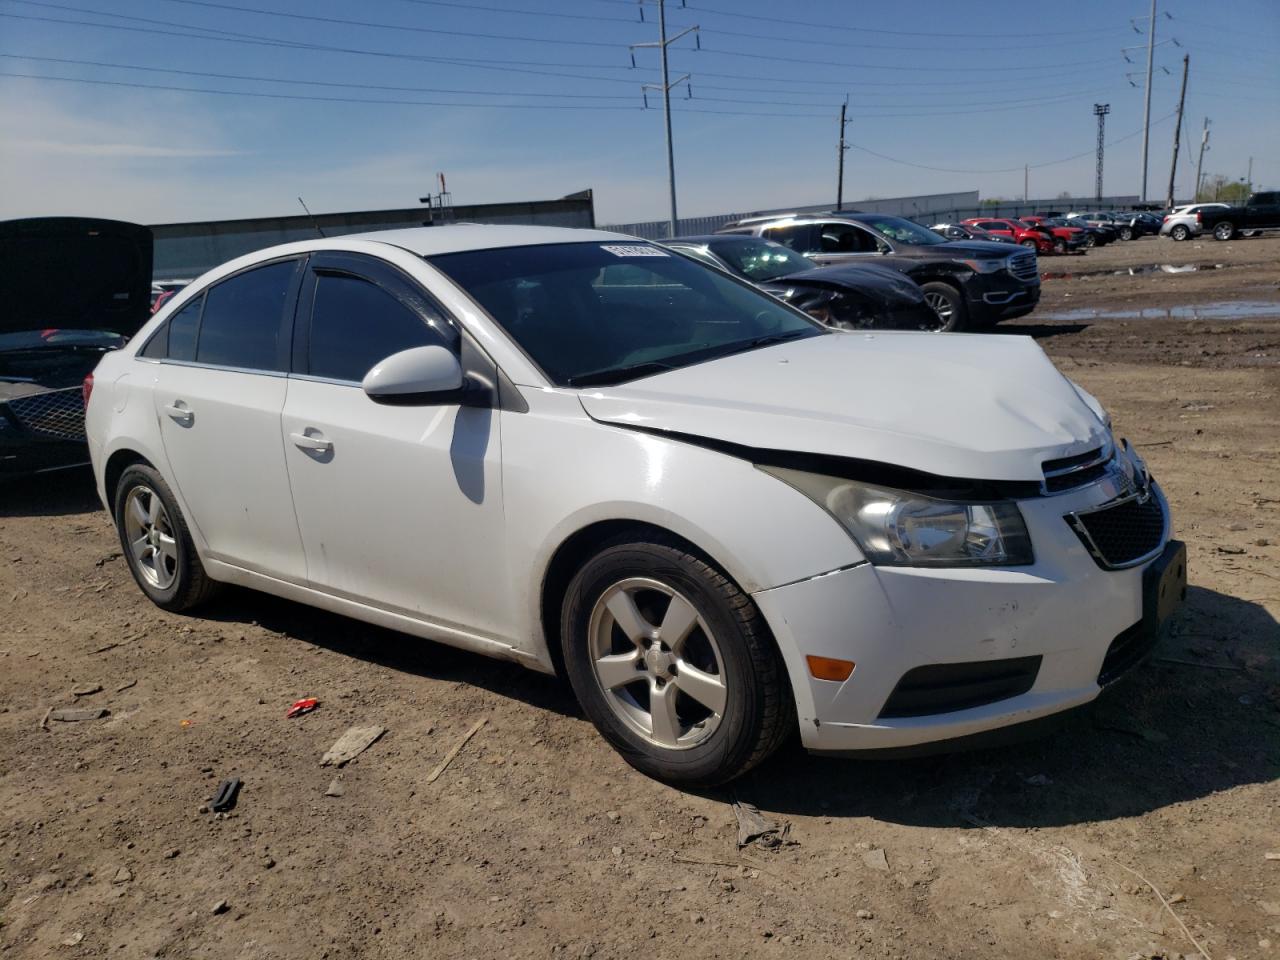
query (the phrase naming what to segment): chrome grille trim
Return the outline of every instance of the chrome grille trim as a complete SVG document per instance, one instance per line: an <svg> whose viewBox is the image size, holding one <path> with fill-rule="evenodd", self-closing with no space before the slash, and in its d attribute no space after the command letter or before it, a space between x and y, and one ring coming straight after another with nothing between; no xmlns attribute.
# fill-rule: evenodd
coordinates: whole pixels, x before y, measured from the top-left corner
<svg viewBox="0 0 1280 960"><path fill-rule="evenodd" d="M1074 461L1078 458L1063 458L1045 461L1042 467L1044 478L1041 484L1041 493L1045 496L1053 496L1069 492L1094 481L1091 471L1095 471L1109 462L1115 454L1113 443L1109 441L1101 447L1097 448L1088 459L1070 463L1062 467L1048 468L1048 464L1066 461ZM1080 478L1078 483L1069 482L1074 475Z"/></svg>
<svg viewBox="0 0 1280 960"><path fill-rule="evenodd" d="M1038 261L1035 253L1027 252L1013 255L1009 259L1008 269L1011 274L1021 280L1027 281L1038 278Z"/></svg>

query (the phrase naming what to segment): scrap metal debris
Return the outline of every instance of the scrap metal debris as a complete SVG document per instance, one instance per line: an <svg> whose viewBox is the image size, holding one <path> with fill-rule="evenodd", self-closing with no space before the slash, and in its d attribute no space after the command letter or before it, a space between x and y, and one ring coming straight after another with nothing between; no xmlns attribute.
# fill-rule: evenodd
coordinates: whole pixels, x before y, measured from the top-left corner
<svg viewBox="0 0 1280 960"><path fill-rule="evenodd" d="M386 729L380 726L374 725L362 727L351 727L339 738L322 758L321 766L335 765L341 767L367 749L385 733Z"/></svg>
<svg viewBox="0 0 1280 960"><path fill-rule="evenodd" d="M292 718L303 715L312 711L319 705L318 699L314 697L306 697L298 700L294 702L285 714L286 718Z"/></svg>
<svg viewBox="0 0 1280 960"><path fill-rule="evenodd" d="M73 697L87 696L101 692L103 688L101 684L90 684L76 688L72 692Z"/></svg>

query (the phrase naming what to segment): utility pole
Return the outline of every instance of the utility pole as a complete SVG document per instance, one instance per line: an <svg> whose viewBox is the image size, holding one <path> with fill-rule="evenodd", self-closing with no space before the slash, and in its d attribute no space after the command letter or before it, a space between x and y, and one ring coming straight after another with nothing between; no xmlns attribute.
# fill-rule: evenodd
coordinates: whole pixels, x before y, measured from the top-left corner
<svg viewBox="0 0 1280 960"><path fill-rule="evenodd" d="M1024 182L1023 201L1025 205L1028 199L1029 168L1029 165L1024 164Z"/></svg>
<svg viewBox="0 0 1280 960"><path fill-rule="evenodd" d="M1181 87L1173 144L1173 152L1169 182L1166 200L1166 208L1172 209L1174 202L1175 181L1185 97L1189 68L1189 54L1185 54Z"/></svg>
<svg viewBox="0 0 1280 960"><path fill-rule="evenodd" d="M1204 121L1197 165L1195 192L1193 196L1193 202L1199 200L1199 196L1202 180L1202 171L1203 157L1205 152L1208 148L1208 144L1210 132L1208 128L1210 123L1209 118L1205 117Z"/></svg>
<svg viewBox="0 0 1280 960"><path fill-rule="evenodd" d="M1096 156L1095 201L1100 203L1103 195L1104 144L1105 126L1105 117L1110 111L1110 104L1095 104L1093 110L1098 122Z"/></svg>
<svg viewBox="0 0 1280 960"><path fill-rule="evenodd" d="M840 115L840 123L838 147L838 165L837 198L836 210L842 209L843 199L844 155L849 148L845 142L846 116L848 101L847 95L841 106Z"/></svg>
<svg viewBox="0 0 1280 960"><path fill-rule="evenodd" d="M1249 194L1252 195L1253 191L1252 188L1252 168L1253 158L1251 155L1249 158L1248 164L1247 185Z"/></svg>
<svg viewBox="0 0 1280 960"><path fill-rule="evenodd" d="M1151 0L1151 10L1148 28L1148 39L1143 129L1141 195L1141 201L1145 203L1147 196L1149 129L1153 60L1155 41L1156 10L1157 0Z"/></svg>
<svg viewBox="0 0 1280 960"><path fill-rule="evenodd" d="M698 33L699 26L692 26L671 37L667 36L665 18L665 0L657 0L659 15L659 41L630 45L634 67L634 50L644 48L660 48L661 58L662 83L658 85L642 84L642 90L656 89L661 91L663 95L670 205L668 237L675 238L677 231L677 208L670 100L670 91L681 83L687 83L691 76L687 73L673 82L669 79L668 46L690 33ZM647 96L644 102L647 108ZM700 50L700 39L697 46Z"/></svg>

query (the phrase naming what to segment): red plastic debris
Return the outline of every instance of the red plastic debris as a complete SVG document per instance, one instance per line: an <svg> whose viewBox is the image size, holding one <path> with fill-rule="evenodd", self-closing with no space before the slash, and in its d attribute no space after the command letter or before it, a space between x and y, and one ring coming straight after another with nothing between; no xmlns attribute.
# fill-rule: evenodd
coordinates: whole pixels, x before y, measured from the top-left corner
<svg viewBox="0 0 1280 960"><path fill-rule="evenodd" d="M318 698L310 697L297 700L289 709L286 714L286 718L291 718L308 713L315 709L319 704Z"/></svg>

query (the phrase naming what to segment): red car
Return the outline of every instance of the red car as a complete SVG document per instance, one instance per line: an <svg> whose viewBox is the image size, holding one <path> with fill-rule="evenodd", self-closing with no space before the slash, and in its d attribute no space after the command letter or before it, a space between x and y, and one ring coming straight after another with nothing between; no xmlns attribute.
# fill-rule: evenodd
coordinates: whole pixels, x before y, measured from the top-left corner
<svg viewBox="0 0 1280 960"><path fill-rule="evenodd" d="M1018 218L1023 222L1051 232L1055 240L1055 252L1060 253L1074 252L1086 246L1085 230L1056 222L1054 219L1039 215L1032 215Z"/></svg>
<svg viewBox="0 0 1280 960"><path fill-rule="evenodd" d="M1012 219L994 219L973 218L962 221L964 224L977 226L995 235L1009 237L1022 246L1034 249L1039 253L1052 253L1055 249L1055 238L1044 228L1035 227L1020 220Z"/></svg>

